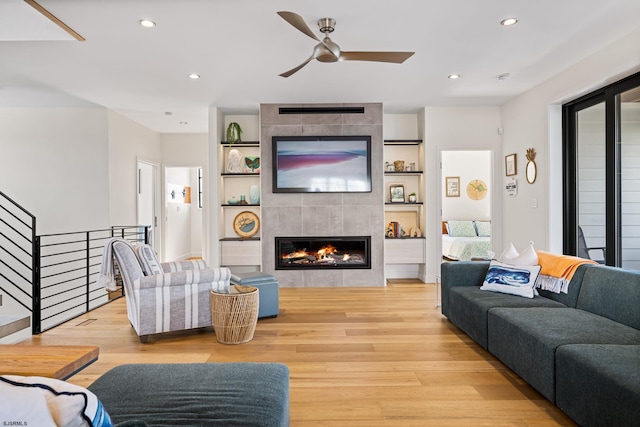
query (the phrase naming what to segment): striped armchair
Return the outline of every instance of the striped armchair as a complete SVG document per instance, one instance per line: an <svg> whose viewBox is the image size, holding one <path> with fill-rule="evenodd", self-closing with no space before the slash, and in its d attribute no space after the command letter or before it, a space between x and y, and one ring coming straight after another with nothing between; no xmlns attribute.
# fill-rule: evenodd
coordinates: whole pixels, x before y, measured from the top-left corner
<svg viewBox="0 0 640 427"><path fill-rule="evenodd" d="M230 270L226 268L207 268L205 261L184 261L159 264L152 269L153 274L145 275L143 267L147 268L144 256L138 257L130 244L124 241L115 241L112 246L113 254L121 272L126 297L128 317L141 342L147 342L149 335L172 331L212 326L210 303L210 293L212 289L221 290L229 287Z"/></svg>

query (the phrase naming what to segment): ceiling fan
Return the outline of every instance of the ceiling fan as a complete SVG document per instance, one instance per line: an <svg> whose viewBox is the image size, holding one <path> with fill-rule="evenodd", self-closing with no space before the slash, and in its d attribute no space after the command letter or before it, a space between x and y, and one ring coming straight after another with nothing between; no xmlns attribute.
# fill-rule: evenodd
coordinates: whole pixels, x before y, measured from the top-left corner
<svg viewBox="0 0 640 427"><path fill-rule="evenodd" d="M297 72L312 60L315 59L321 62L334 62L346 60L383 62L394 63L402 63L414 54L414 52L393 52L371 51L342 51L339 46L328 37L328 34L334 31L336 22L333 18L323 18L317 21L321 33L325 34L325 37L321 40L315 35L305 22L301 16L293 12L283 11L278 11L278 15L298 30L315 40L319 42L314 48L311 56L300 65L279 75L286 78Z"/></svg>

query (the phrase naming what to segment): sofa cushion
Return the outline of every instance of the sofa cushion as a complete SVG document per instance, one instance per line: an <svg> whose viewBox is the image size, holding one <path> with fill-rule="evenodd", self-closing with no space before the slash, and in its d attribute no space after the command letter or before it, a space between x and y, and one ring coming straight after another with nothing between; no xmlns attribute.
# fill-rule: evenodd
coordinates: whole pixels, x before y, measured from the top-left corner
<svg viewBox="0 0 640 427"><path fill-rule="evenodd" d="M558 347L556 354L556 404L576 422L583 426L607 425L614 426L640 426L640 346L589 344L572 344Z"/></svg>
<svg viewBox="0 0 640 427"><path fill-rule="evenodd" d="M496 261L491 261L490 265L484 280L483 284L480 289L483 290L510 294L529 298L533 298L537 293L534 288L535 284L537 278L541 267L538 265L514 265L503 263Z"/></svg>
<svg viewBox="0 0 640 427"><path fill-rule="evenodd" d="M450 318L451 308L449 301L450 290L459 286L479 288L482 284L490 262L482 261L475 262L469 261L461 261L459 262L449 262L441 264L441 313Z"/></svg>
<svg viewBox="0 0 640 427"><path fill-rule="evenodd" d="M146 244L140 244L135 247L136 254L139 260L145 275L155 275L164 273L163 269L153 249L150 245Z"/></svg>
<svg viewBox="0 0 640 427"><path fill-rule="evenodd" d="M640 330L640 281L640 273L613 267L598 266L587 270L584 276L576 307L608 318Z"/></svg>
<svg viewBox="0 0 640 427"><path fill-rule="evenodd" d="M488 312L488 350L548 399L555 404L555 351L560 345L585 343L592 344L640 344L640 331L609 319L583 310L568 308L556 308L539 307L535 308L494 308Z"/></svg>
<svg viewBox="0 0 640 427"><path fill-rule="evenodd" d="M275 363L241 363L150 364L131 364L119 366L108 371L88 387L100 398L113 421L118 423L133 419L141 420L151 425L162 425L283 426L289 426L289 371L286 365Z"/></svg>
<svg viewBox="0 0 640 427"><path fill-rule="evenodd" d="M450 311L449 319L484 348L487 349L487 323L488 311L493 308L501 307L567 307L556 301L538 296L531 298L521 298L516 296L492 292L481 291L479 287L475 287L457 286L450 289L448 298L449 302L453 308Z"/></svg>

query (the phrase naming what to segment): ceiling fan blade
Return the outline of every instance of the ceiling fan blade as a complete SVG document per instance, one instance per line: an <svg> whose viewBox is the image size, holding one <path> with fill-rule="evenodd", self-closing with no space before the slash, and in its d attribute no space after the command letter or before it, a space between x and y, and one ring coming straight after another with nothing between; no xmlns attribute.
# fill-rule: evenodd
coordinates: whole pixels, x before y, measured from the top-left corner
<svg viewBox="0 0 640 427"><path fill-rule="evenodd" d="M320 40L313 32L308 26L304 20L301 16L293 12L285 11L279 11L278 14L280 16L286 21L300 31L315 40L320 41Z"/></svg>
<svg viewBox="0 0 640 427"><path fill-rule="evenodd" d="M287 78L301 69L306 65L313 59L314 59L314 55L308 58L308 59L298 66L288 71L281 74L279 76L283 77Z"/></svg>
<svg viewBox="0 0 640 427"><path fill-rule="evenodd" d="M340 60L372 61L379 62L398 63L402 63L414 54L416 52L368 52L354 51L348 52L342 51L340 54Z"/></svg>

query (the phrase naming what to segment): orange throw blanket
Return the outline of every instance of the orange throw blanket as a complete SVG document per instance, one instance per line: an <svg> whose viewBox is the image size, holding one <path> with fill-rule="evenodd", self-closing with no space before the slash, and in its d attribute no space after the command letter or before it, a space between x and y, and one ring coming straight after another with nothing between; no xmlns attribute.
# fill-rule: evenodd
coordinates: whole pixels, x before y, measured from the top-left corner
<svg viewBox="0 0 640 427"><path fill-rule="evenodd" d="M538 262L541 268L538 284L539 288L544 289L558 293L561 292L568 293L568 285L576 270L582 264L598 264L595 261L574 256L554 254L546 251L536 251L538 258Z"/></svg>

